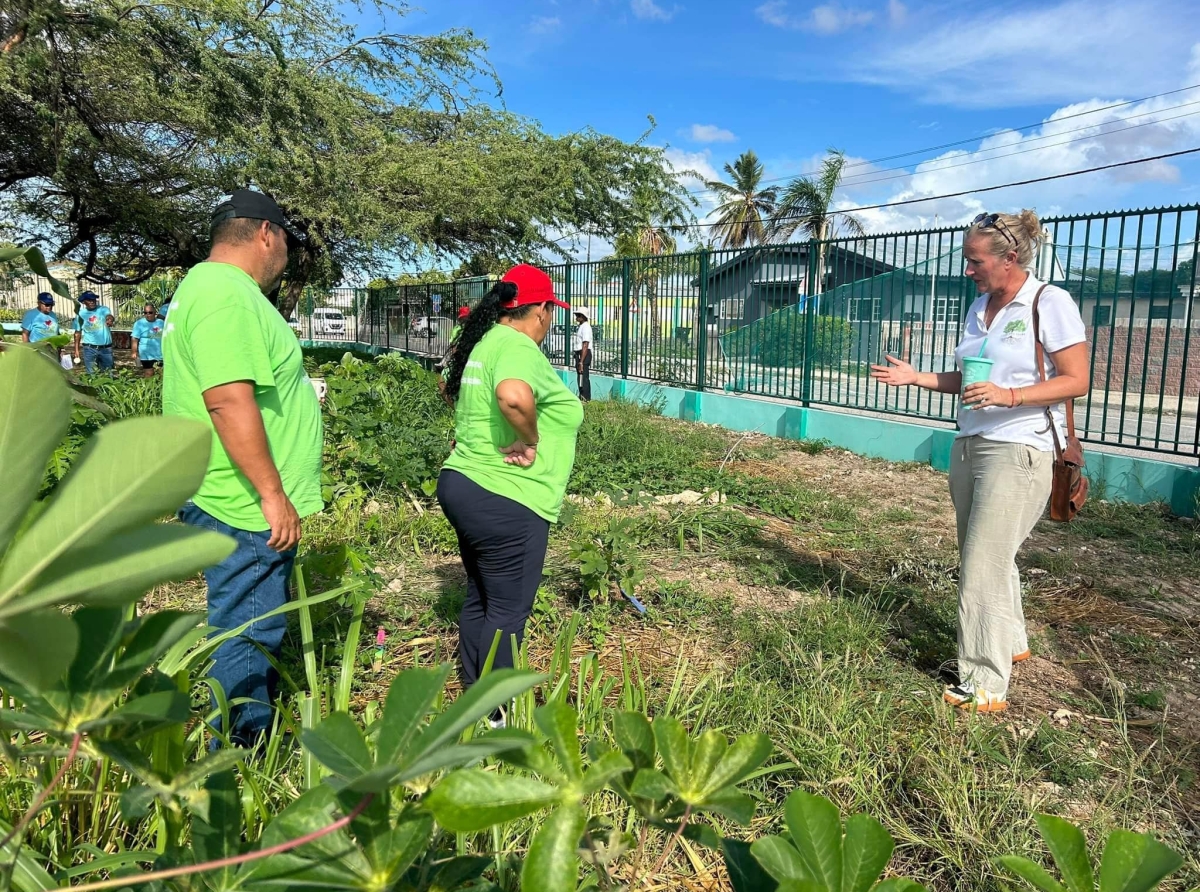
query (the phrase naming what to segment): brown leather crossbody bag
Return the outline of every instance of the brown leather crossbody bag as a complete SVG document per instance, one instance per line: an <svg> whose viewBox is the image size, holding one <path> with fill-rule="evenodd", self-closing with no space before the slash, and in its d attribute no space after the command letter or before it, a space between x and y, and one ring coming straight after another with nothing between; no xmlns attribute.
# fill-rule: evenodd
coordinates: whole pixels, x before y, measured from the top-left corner
<svg viewBox="0 0 1200 892"><path fill-rule="evenodd" d="M1070 522L1085 503L1089 487L1088 478L1083 475L1084 455L1082 446L1076 435L1072 399L1065 402L1065 413L1067 428L1067 437L1065 448L1060 441L1059 433L1050 407L1046 407L1045 412L1054 444L1055 454L1050 501L1050 516L1053 521ZM1033 302L1032 313L1037 370L1041 381L1046 382L1044 349L1040 337L1039 300L1046 285L1041 285Z"/></svg>

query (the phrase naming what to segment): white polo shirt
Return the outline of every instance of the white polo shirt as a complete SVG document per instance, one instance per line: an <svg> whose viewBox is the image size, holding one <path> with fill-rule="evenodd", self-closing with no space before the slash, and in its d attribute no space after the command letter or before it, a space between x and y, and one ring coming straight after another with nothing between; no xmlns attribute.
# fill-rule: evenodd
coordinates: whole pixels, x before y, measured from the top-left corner
<svg viewBox="0 0 1200 892"><path fill-rule="evenodd" d="M1013 300L997 314L990 327L986 325L987 294L981 295L969 308L962 339L955 349L956 364L960 367L963 356L977 356L986 337L983 356L994 361L989 381L1003 388L1028 387L1039 383L1033 337L1032 303L1042 283L1029 275ZM1035 406L969 408L960 404L958 419L959 437L980 436L989 440L1025 444L1046 452L1053 451L1053 440L1046 421L1044 408ZM1085 327L1078 308L1069 294L1058 286L1048 285L1042 293L1039 303L1040 336L1045 352L1046 378L1053 378L1057 373L1049 355L1086 340ZM1060 442L1065 443L1065 405L1060 403L1051 409L1060 433Z"/></svg>
<svg viewBox="0 0 1200 892"><path fill-rule="evenodd" d="M572 352L581 352L583 343L588 343L591 350L592 343L592 328L589 322L586 321L578 326L572 338Z"/></svg>

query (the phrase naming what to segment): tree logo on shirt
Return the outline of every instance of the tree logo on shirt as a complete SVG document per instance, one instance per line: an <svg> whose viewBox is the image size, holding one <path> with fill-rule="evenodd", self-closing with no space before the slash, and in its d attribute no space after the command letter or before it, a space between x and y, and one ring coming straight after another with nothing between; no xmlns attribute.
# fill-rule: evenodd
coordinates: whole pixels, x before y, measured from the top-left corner
<svg viewBox="0 0 1200 892"><path fill-rule="evenodd" d="M1020 319L1014 319L1007 324L1004 329L1002 335L1006 341L1012 342L1018 340L1024 336L1027 330L1025 321Z"/></svg>

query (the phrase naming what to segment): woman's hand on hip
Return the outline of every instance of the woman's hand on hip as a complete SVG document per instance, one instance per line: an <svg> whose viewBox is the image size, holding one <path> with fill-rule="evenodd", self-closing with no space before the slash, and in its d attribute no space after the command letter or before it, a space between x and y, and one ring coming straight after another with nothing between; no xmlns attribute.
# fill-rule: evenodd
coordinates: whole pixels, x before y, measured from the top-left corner
<svg viewBox="0 0 1200 892"><path fill-rule="evenodd" d="M991 382L980 382L966 386L963 395L963 403L973 408L997 407L1010 408L1015 405L1013 389L1001 387Z"/></svg>
<svg viewBox="0 0 1200 892"><path fill-rule="evenodd" d="M886 359L887 365L871 364L871 377L876 380L886 385L893 386L906 386L915 384L917 380L917 372L911 364L887 354Z"/></svg>
<svg viewBox="0 0 1200 892"><path fill-rule="evenodd" d="M502 447L498 450L505 456L504 463L528 467L532 465L536 458L537 444L527 444L521 440L517 440L507 447Z"/></svg>

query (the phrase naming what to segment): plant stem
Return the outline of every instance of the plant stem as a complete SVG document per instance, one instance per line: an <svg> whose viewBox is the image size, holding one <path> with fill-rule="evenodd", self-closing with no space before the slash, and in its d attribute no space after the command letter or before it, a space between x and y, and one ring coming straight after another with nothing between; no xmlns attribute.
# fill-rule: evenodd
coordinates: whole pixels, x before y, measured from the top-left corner
<svg viewBox="0 0 1200 892"><path fill-rule="evenodd" d="M648 876L652 877L657 875L664 865L668 856L679 840L688 822L690 816L691 808L690 804L686 807L682 816L678 827L665 846L659 858L650 872Z"/></svg>
<svg viewBox="0 0 1200 892"><path fill-rule="evenodd" d="M24 829L37 813L53 789L62 779L78 753L82 740L82 733L76 733L64 762L58 771L48 784L39 794L29 809L9 832L0 843L0 849L4 849L11 840Z"/></svg>
<svg viewBox="0 0 1200 892"><path fill-rule="evenodd" d="M73 887L74 892L90 892L139 884L150 881L166 879L243 864L288 851L310 843L346 826L362 813L371 802L376 794L368 793L347 815L320 829L301 837L262 850L216 860L133 876L124 876Z"/></svg>
<svg viewBox="0 0 1200 892"><path fill-rule="evenodd" d="M636 859L631 874L628 885L629 889L636 888L648 834L649 825L643 821L639 834Z"/></svg>

